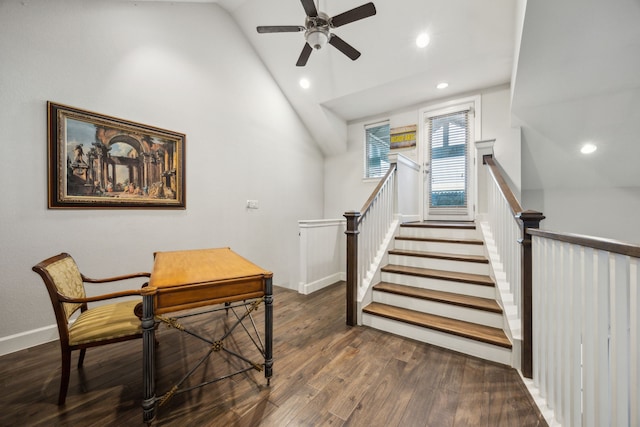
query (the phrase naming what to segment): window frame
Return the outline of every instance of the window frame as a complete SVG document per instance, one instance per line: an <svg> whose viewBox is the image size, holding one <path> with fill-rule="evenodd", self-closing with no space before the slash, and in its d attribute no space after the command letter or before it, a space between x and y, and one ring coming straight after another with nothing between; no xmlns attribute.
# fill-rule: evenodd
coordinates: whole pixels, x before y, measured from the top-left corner
<svg viewBox="0 0 640 427"><path fill-rule="evenodd" d="M364 126L364 139L363 162L363 180L378 180L384 176L390 167L390 163L388 159L390 151L390 121L389 119L366 124ZM386 154L384 157L380 156L380 163L386 160L387 164L386 169L382 165L376 168L372 168L370 161L370 156L369 154L373 145L370 143L369 130L386 126L388 132L386 136ZM376 171L377 168L378 173L374 175L371 173Z"/></svg>

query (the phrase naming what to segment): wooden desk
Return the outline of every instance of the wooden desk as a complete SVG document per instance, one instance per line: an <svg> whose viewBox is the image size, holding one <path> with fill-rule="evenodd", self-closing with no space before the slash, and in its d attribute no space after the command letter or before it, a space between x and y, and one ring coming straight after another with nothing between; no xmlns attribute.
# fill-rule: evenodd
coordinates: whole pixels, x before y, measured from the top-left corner
<svg viewBox="0 0 640 427"><path fill-rule="evenodd" d="M265 324L264 363L265 375L268 385L272 374L272 338L273 320L272 273L261 268L233 252L230 248L155 252L153 268L148 286L143 289L143 314L142 318L143 336L143 382L144 386L143 413L144 422L149 423L153 420L158 400L155 395L155 372L154 333L158 315L166 313L219 304L228 304L239 301L263 298L265 306Z"/></svg>

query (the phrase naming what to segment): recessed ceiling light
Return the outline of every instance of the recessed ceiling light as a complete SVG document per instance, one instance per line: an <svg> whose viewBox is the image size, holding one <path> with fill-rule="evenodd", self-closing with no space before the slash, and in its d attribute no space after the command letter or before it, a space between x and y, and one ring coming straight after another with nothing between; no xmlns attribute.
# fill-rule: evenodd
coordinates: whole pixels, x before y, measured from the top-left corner
<svg viewBox="0 0 640 427"><path fill-rule="evenodd" d="M448 87L448 83L444 82L440 82L442 83L437 84L436 88L439 89L444 89Z"/></svg>
<svg viewBox="0 0 640 427"><path fill-rule="evenodd" d="M428 34L424 33L421 33L416 39L416 44L419 48L423 48L427 46L430 42L430 38Z"/></svg>
<svg viewBox="0 0 640 427"><path fill-rule="evenodd" d="M304 89L308 89L310 86L310 81L307 79L305 78L301 78L299 82L300 86Z"/></svg>
<svg viewBox="0 0 640 427"><path fill-rule="evenodd" d="M586 154L590 154L596 151L598 147L591 143L585 143L581 148L581 153Z"/></svg>

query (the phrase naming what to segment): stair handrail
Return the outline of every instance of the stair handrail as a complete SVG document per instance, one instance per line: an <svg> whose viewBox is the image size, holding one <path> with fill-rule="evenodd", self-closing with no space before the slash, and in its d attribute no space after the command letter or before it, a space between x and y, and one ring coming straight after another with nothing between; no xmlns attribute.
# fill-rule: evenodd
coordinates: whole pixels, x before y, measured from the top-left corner
<svg viewBox="0 0 640 427"><path fill-rule="evenodd" d="M519 213L524 211L517 198L503 177L497 164L492 155L485 155L483 158L483 164L487 165L491 175L501 192L507 202L514 217Z"/></svg>
<svg viewBox="0 0 640 427"><path fill-rule="evenodd" d="M346 324L352 326L357 325L357 318L358 290L368 267L376 254L372 251L379 246L392 219L396 197L395 180L397 169L397 163L391 163L389 169L372 192L360 211L345 211L347 241L346 256L347 260L346 273ZM378 216L378 227L365 227L369 219ZM362 232L366 249L364 251L358 249L359 236Z"/></svg>
<svg viewBox="0 0 640 427"><path fill-rule="evenodd" d="M532 338L532 257L530 229L538 229L541 221L545 218L541 212L523 209L520 203L502 175L501 171L492 154L483 155L483 164L485 164L494 185L489 184L489 192L496 195L494 198L501 199L506 205L497 200L492 204L490 199L489 207L495 212L490 212L489 221L492 234L495 238L497 250L503 264L507 270L506 274L521 323L521 371L524 377L532 379L532 359L533 355ZM514 221L509 221L509 216Z"/></svg>

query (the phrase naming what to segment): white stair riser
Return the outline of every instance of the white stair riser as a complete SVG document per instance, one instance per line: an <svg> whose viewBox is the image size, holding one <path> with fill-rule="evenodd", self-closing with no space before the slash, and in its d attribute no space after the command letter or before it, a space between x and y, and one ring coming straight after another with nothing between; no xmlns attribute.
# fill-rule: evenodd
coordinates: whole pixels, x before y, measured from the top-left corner
<svg viewBox="0 0 640 427"><path fill-rule="evenodd" d="M412 237L433 238L465 239L482 239L481 235L477 229L464 229L442 228L409 227L400 227L400 236Z"/></svg>
<svg viewBox="0 0 640 427"><path fill-rule="evenodd" d="M448 271L468 273L472 274L489 275L489 263L478 263L463 261L442 259L423 257L389 254L389 263L395 265L399 265Z"/></svg>
<svg viewBox="0 0 640 427"><path fill-rule="evenodd" d="M396 273L382 272L381 280L386 282L418 287L421 288L462 294L486 298L495 298L495 288L491 286L486 286L446 280L422 277Z"/></svg>
<svg viewBox="0 0 640 427"><path fill-rule="evenodd" d="M430 329L417 326L373 315L367 313L363 313L363 324L374 328L413 339L484 359L511 366L512 364L512 353L510 349L505 348Z"/></svg>
<svg viewBox="0 0 640 427"><path fill-rule="evenodd" d="M503 327L503 319L502 314L496 313L434 301L416 298L374 290L373 295L373 301L393 306L400 307L416 311L455 319L502 329Z"/></svg>
<svg viewBox="0 0 640 427"><path fill-rule="evenodd" d="M404 250L410 250L426 252L430 252L445 253L461 255L474 255L485 256L485 250L483 245L456 243L421 241L397 239L395 241L395 249Z"/></svg>

